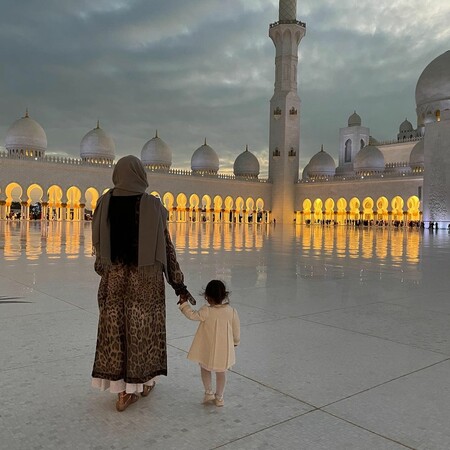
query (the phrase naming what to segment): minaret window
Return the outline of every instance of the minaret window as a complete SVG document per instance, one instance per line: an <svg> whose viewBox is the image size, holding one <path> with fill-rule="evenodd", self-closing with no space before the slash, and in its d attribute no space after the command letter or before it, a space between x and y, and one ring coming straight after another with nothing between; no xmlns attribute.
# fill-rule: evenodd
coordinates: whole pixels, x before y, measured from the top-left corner
<svg viewBox="0 0 450 450"><path fill-rule="evenodd" d="M345 151L344 162L351 162L352 144L352 142L349 138L345 143Z"/></svg>
<svg viewBox="0 0 450 450"><path fill-rule="evenodd" d="M365 145L365 143L363 139L361 139L360 145L360 149L362 149Z"/></svg>

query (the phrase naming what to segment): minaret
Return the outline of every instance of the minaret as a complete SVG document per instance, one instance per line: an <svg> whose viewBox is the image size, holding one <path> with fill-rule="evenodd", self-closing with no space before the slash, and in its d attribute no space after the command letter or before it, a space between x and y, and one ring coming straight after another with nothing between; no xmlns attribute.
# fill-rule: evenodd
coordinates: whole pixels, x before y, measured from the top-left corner
<svg viewBox="0 0 450 450"><path fill-rule="evenodd" d="M296 12L297 0L279 0L279 21L270 25L269 34L276 48L274 94L270 102L269 170L269 178L272 183L272 218L281 223L293 223L295 204L295 184L298 179L299 166L300 114L300 100L297 91L298 46L306 31L306 24L296 20Z"/></svg>

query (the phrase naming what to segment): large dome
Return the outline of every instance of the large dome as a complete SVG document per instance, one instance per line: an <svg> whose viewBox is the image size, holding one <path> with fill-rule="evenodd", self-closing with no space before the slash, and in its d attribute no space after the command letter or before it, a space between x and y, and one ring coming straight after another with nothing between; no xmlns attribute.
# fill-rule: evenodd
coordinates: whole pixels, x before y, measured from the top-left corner
<svg viewBox="0 0 450 450"><path fill-rule="evenodd" d="M83 161L92 163L111 164L115 158L115 145L113 140L97 123L97 127L86 134L83 138L80 145L80 156Z"/></svg>
<svg viewBox="0 0 450 450"><path fill-rule="evenodd" d="M372 145L368 145L359 151L355 158L354 163L354 170L357 175L364 174L371 174L375 173L384 172L385 168L385 162L383 153L376 146Z"/></svg>
<svg viewBox="0 0 450 450"><path fill-rule="evenodd" d="M141 160L144 166L148 168L153 169L169 170L172 164L172 151L168 145L159 137L157 131L155 137L149 140L143 147L141 153Z"/></svg>
<svg viewBox="0 0 450 450"><path fill-rule="evenodd" d="M416 90L415 94L419 124L422 125L428 122L436 121L441 111L450 108L450 51L447 51L432 61L424 70L420 76L416 86Z"/></svg>
<svg viewBox="0 0 450 450"><path fill-rule="evenodd" d="M425 68L418 80L415 93L417 106L423 105L427 103L450 99L450 50L435 58L426 68Z"/></svg>
<svg viewBox="0 0 450 450"><path fill-rule="evenodd" d="M424 167L424 141L423 139L418 142L415 145L412 150L410 155L409 164L413 172L419 172L423 171Z"/></svg>
<svg viewBox="0 0 450 450"><path fill-rule="evenodd" d="M326 152L324 151L322 146L321 150L313 156L307 166L308 168L307 174L309 178L325 178L334 176L336 167L334 159Z"/></svg>
<svg viewBox="0 0 450 450"><path fill-rule="evenodd" d="M234 174L236 177L257 178L260 172L260 165L255 155L249 151L247 146L245 151L239 155L236 159L234 163Z"/></svg>
<svg viewBox="0 0 450 450"><path fill-rule="evenodd" d="M357 126L361 126L362 122L361 118L354 110L354 113L349 117L348 122L348 127Z"/></svg>
<svg viewBox="0 0 450 450"><path fill-rule="evenodd" d="M28 112L26 112L25 116L15 121L11 126L7 132L5 140L5 147L8 151L10 155L16 155L22 157L43 157L47 148L47 138L44 130L39 123L29 117Z"/></svg>
<svg viewBox="0 0 450 450"><path fill-rule="evenodd" d="M191 159L191 169L194 173L209 174L217 174L219 167L219 158L216 152L207 144L205 138L205 143L194 152Z"/></svg>

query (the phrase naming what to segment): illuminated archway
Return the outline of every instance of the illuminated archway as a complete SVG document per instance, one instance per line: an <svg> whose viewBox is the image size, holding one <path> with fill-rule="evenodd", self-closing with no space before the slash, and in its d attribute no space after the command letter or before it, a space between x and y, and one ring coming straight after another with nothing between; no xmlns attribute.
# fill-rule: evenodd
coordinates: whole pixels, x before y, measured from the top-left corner
<svg viewBox="0 0 450 450"><path fill-rule="evenodd" d="M255 207L255 203L253 198L252 197L248 197L246 201L246 218L245 222L248 223L250 223L254 221Z"/></svg>
<svg viewBox="0 0 450 450"><path fill-rule="evenodd" d="M178 222L186 222L187 218L186 212L187 204L187 198L185 194L181 193L177 195L176 202L177 217L176 220Z"/></svg>
<svg viewBox="0 0 450 450"><path fill-rule="evenodd" d="M404 205L404 201L401 196L397 196L392 199L391 203L392 213L392 219L397 222L402 222L404 218L404 213L403 209Z"/></svg>
<svg viewBox="0 0 450 450"><path fill-rule="evenodd" d="M325 202L325 220L329 223L331 223L334 219L334 206L335 204L333 199L332 198L328 198Z"/></svg>
<svg viewBox="0 0 450 450"><path fill-rule="evenodd" d="M163 204L166 209L167 209L168 213L168 218L170 222L172 222L176 220L176 218L175 214L176 210L174 207L174 202L175 200L173 194L169 192L168 192L164 194L163 199Z"/></svg>
<svg viewBox="0 0 450 450"><path fill-rule="evenodd" d="M73 186L68 189L66 195L67 199L66 210L66 216L62 218L65 220L70 220L77 221L81 220L81 206L80 208L81 192L78 187ZM83 209L83 215L84 213L84 207Z"/></svg>
<svg viewBox="0 0 450 450"><path fill-rule="evenodd" d="M199 207L200 204L200 200L197 194L192 194L189 198L189 220L194 222L198 222L200 219L200 213L201 211Z"/></svg>
<svg viewBox="0 0 450 450"><path fill-rule="evenodd" d="M258 198L256 201L257 221L259 223L267 223L267 214L265 210L264 209L264 201L262 198Z"/></svg>
<svg viewBox="0 0 450 450"><path fill-rule="evenodd" d="M374 202L372 198L370 197L366 197L363 201L363 220L369 222L373 220L374 218L374 212L373 210L374 206Z"/></svg>
<svg viewBox="0 0 450 450"><path fill-rule="evenodd" d="M86 202L85 207L86 219L89 220L92 218L93 212L95 209L100 195L96 188L90 187L85 191L85 200Z"/></svg>
<svg viewBox="0 0 450 450"><path fill-rule="evenodd" d="M308 198L304 200L302 205L303 211L303 220L305 224L310 224L312 219L311 211L312 205L312 203L310 199Z"/></svg>
<svg viewBox="0 0 450 450"><path fill-rule="evenodd" d="M337 223L340 224L346 224L347 220L347 201L346 199L341 197L342 198L339 198L336 205L337 209Z"/></svg>
<svg viewBox="0 0 450 450"><path fill-rule="evenodd" d="M238 223L242 223L244 218L243 213L244 215L244 201L242 197L237 197L235 203L236 216L236 220Z"/></svg>
<svg viewBox="0 0 450 450"><path fill-rule="evenodd" d="M56 185L52 185L47 192L48 201L48 205L47 220L62 220L62 202L63 192L60 186Z"/></svg>
<svg viewBox="0 0 450 450"><path fill-rule="evenodd" d="M380 225L387 224L389 219L389 215L388 210L389 203L387 198L383 196L383 197L378 198L376 205L377 207L377 221L378 219Z"/></svg>
<svg viewBox="0 0 450 450"><path fill-rule="evenodd" d="M222 206L223 202L222 198L218 195L217 194L214 198L213 203L214 205L213 222L221 222L222 220Z"/></svg>
<svg viewBox="0 0 450 450"><path fill-rule="evenodd" d="M225 215L225 222L232 223L235 221L234 212L233 208L234 204L233 198L231 196L227 196L225 199L224 203Z"/></svg>
<svg viewBox="0 0 450 450"><path fill-rule="evenodd" d="M153 191L149 194L152 195L157 198L161 198L160 194L156 191Z"/></svg>
<svg viewBox="0 0 450 450"><path fill-rule="evenodd" d="M350 220L359 220L360 218L360 201L358 198L354 197L350 200L349 205L349 216Z"/></svg>
<svg viewBox="0 0 450 450"><path fill-rule="evenodd" d="M314 201L314 222L317 223L321 222L323 219L323 203L322 199L318 198Z"/></svg>
<svg viewBox="0 0 450 450"><path fill-rule="evenodd" d="M416 222L418 226L419 224L421 219L420 214L420 201L418 197L416 196L411 196L407 201L407 219L410 223L410 221Z"/></svg>
<svg viewBox="0 0 450 450"><path fill-rule="evenodd" d="M5 217L13 219L17 218L21 218L22 214L22 205L21 207L22 200L21 198L23 193L22 188L18 183L13 182L7 185L5 189L6 200L5 213Z"/></svg>
<svg viewBox="0 0 450 450"><path fill-rule="evenodd" d="M25 214L27 218L32 219L41 219L43 216L43 203L42 199L44 192L41 186L35 183L29 186L27 190L27 197L26 206L24 203L26 210Z"/></svg>

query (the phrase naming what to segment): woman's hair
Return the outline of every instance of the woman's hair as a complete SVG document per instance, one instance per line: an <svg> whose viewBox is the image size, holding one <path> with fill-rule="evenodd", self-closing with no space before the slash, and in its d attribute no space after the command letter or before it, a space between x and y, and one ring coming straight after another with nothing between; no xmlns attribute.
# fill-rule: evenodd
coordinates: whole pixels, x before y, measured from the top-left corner
<svg viewBox="0 0 450 450"><path fill-rule="evenodd" d="M218 305L222 304L226 300L228 300L224 303L228 303L229 301L228 299L229 291L227 291L225 286L223 282L219 280L212 280L207 284L206 288L202 294L206 299L210 301L210 303Z"/></svg>

